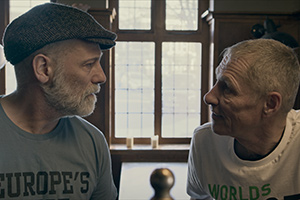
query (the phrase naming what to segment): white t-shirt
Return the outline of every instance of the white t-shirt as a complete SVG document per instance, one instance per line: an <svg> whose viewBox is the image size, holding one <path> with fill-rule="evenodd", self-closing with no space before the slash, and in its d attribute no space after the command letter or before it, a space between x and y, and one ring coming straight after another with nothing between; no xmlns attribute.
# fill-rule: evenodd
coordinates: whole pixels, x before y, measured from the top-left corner
<svg viewBox="0 0 300 200"><path fill-rule="evenodd" d="M227 136L221 136L212 132L210 122L199 127L195 130L191 145L188 164L188 171L187 192L192 198L199 199L233 200L234 199L247 200L266 199L291 200L300 199L300 111L291 110L288 115L284 134L278 146L265 158L255 161L248 161L240 159L234 152L234 138Z"/></svg>

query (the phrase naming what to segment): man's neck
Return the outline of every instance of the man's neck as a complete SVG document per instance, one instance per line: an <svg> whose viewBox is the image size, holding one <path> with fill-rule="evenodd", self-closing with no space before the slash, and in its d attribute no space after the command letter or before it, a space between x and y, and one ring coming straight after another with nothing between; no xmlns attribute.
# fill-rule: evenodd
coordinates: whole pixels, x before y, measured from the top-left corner
<svg viewBox="0 0 300 200"><path fill-rule="evenodd" d="M45 134L51 132L55 128L58 123L60 116L56 113L50 109L47 109L47 105L39 100L41 98L37 97L31 98L29 94L25 95L18 94L14 93L1 99L1 104L6 114L11 121L20 128L30 133L35 134Z"/></svg>
<svg viewBox="0 0 300 200"><path fill-rule="evenodd" d="M275 139L267 141L266 141L262 139L260 142L256 142L252 144L247 142L240 141L237 139L234 140L234 148L235 152L240 159L244 160L248 160L252 161L259 160L267 156L274 151L279 144L283 136L284 132L284 127L282 131L281 129L281 134L277 138L279 139Z"/></svg>

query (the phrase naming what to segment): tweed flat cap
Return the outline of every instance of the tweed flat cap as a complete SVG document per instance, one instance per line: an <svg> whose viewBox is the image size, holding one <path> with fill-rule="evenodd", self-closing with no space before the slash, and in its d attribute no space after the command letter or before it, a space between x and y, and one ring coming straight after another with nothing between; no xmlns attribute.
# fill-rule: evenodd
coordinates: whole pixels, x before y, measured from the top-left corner
<svg viewBox="0 0 300 200"><path fill-rule="evenodd" d="M47 4L38 5L16 19L6 27L3 38L3 42L6 59L14 65L18 63L37 50L48 44L69 39L80 39L96 43L98 43L101 49L105 50L109 49L115 45L116 34L105 29L89 14L79 9L64 5L55 3L45 3Z"/></svg>

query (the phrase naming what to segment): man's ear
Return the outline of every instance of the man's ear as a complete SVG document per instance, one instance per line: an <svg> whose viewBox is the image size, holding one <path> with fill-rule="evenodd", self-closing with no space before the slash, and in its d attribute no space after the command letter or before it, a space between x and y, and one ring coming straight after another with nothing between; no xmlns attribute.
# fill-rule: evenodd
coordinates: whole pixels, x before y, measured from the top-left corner
<svg viewBox="0 0 300 200"><path fill-rule="evenodd" d="M50 58L43 54L37 54L33 59L32 64L35 76L39 82L43 83L47 83L52 76L53 70L52 66L50 64Z"/></svg>
<svg viewBox="0 0 300 200"><path fill-rule="evenodd" d="M282 102L282 95L280 93L276 92L270 92L267 96L264 107L264 114L269 116L274 114L275 113L281 108Z"/></svg>

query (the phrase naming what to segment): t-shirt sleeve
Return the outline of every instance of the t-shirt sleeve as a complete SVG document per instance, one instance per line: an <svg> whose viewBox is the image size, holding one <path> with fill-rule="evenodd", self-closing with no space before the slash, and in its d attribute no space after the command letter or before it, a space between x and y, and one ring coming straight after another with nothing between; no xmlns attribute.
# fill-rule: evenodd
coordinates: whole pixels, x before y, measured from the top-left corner
<svg viewBox="0 0 300 200"><path fill-rule="evenodd" d="M201 130L197 129L194 132L194 133L193 137L191 141L191 145L189 153L188 164L187 186L187 193L191 198L195 199L212 200L213 198L208 194L207 194L203 188L202 184L199 179L199 173L197 172L201 171L201 161L199 157L200 155L197 154L197 145L199 145L197 140L195 136L196 136L197 132Z"/></svg>
<svg viewBox="0 0 300 200"><path fill-rule="evenodd" d="M117 190L115 186L113 181L112 172L111 157L108 145L103 134L100 131L96 138L96 146L98 154L98 158L99 170L97 180L97 185L92 195L91 200L115 200L117 197Z"/></svg>

